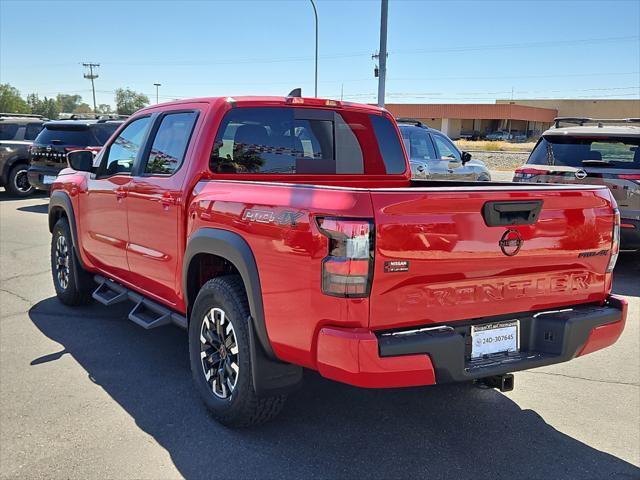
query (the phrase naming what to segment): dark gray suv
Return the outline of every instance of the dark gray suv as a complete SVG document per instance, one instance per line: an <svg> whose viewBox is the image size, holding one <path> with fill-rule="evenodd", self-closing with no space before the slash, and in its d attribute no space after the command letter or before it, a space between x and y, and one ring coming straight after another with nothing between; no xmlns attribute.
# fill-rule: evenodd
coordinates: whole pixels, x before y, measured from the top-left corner
<svg viewBox="0 0 640 480"><path fill-rule="evenodd" d="M42 129L46 119L38 115L33 115L10 113L0 113L0 186L4 186L11 195L23 197L35 192L33 186L29 183L27 175L29 147Z"/></svg>
<svg viewBox="0 0 640 480"><path fill-rule="evenodd" d="M533 150L526 164L515 171L513 182L575 183L592 184L604 184L608 186L617 202L621 217L621 249L640 250L640 118L613 120L602 120L586 118L570 118L562 117L555 120L555 127L545 131Z"/></svg>

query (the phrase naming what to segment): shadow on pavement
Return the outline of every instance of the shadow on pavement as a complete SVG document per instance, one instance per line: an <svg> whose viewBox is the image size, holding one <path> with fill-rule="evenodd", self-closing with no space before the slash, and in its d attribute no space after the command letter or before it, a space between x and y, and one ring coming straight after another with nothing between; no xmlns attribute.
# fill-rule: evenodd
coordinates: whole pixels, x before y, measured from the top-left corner
<svg viewBox="0 0 640 480"><path fill-rule="evenodd" d="M48 203L43 203L45 204L31 205L25 206L17 208L18 211L26 212L37 213L47 214L49 205Z"/></svg>
<svg viewBox="0 0 640 480"><path fill-rule="evenodd" d="M598 451L554 429L533 411L521 409L505 395L493 390L482 390L469 385L454 385L426 388L379 390L358 389L328 381L311 372L307 374L303 388L292 394L282 414L272 423L250 430L234 431L223 428L209 417L191 385L186 333L174 327L145 331L126 320L127 306L116 306L109 310L97 305L74 309L64 307L53 297L36 304L29 313L32 321L45 335L64 346L31 362L31 369L69 353L86 370L92 381L99 385L134 418L137 424L167 450L180 473L187 478L209 478L222 469L231 478L310 477L387 478L393 477L468 478L630 478L640 476L640 469L611 455Z"/></svg>
<svg viewBox="0 0 640 480"><path fill-rule="evenodd" d="M640 252L636 253L630 253L624 252L619 255L614 272L614 276L613 293L622 295L640 297Z"/></svg>
<svg viewBox="0 0 640 480"><path fill-rule="evenodd" d="M5 190L0 192L0 201L3 202L16 201L20 201L34 199L41 199L48 198L48 193L46 192L38 191L26 197L20 197L12 195Z"/></svg>

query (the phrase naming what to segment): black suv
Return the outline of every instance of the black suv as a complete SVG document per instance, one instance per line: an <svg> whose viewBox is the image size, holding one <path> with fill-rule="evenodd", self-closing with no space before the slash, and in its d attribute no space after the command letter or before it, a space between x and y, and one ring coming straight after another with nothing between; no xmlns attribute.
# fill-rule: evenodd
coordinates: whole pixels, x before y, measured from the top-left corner
<svg viewBox="0 0 640 480"><path fill-rule="evenodd" d="M96 119L74 118L67 120L52 121L45 123L43 129L34 141L30 151L30 165L28 171L28 180L35 188L49 191L60 170L67 167L66 153L75 150L84 149L98 151L123 122L122 119L110 117Z"/></svg>
<svg viewBox="0 0 640 480"><path fill-rule="evenodd" d="M27 196L34 192L34 188L29 184L27 175L29 147L40 132L46 119L38 115L33 115L10 113L0 113L0 186L5 187L10 194L22 197Z"/></svg>

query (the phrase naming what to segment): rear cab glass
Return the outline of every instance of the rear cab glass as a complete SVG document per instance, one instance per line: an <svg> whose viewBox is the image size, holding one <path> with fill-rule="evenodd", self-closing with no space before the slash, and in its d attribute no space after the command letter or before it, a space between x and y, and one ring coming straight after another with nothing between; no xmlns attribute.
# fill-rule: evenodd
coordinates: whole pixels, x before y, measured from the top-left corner
<svg viewBox="0 0 640 480"><path fill-rule="evenodd" d="M578 168L603 166L609 168L636 169L640 168L640 138L627 136L569 136L547 135L541 139L533 151L527 163L537 165L548 165L574 167Z"/></svg>
<svg viewBox="0 0 640 480"><path fill-rule="evenodd" d="M226 113L218 130L210 158L210 169L216 173L259 174L331 174L404 173L406 165L398 134L392 122L386 117L350 110L338 111L323 109L280 107L245 107L233 109Z"/></svg>

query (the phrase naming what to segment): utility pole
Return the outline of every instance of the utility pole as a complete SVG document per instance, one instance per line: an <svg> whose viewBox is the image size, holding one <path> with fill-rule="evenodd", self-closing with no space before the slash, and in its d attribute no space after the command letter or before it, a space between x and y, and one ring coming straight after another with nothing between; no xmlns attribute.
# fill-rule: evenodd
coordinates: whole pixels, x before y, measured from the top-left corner
<svg viewBox="0 0 640 480"><path fill-rule="evenodd" d="M95 93L95 89L94 80L100 76L95 72L94 73L94 68L98 69L97 68L101 65L98 63L91 63L87 62L81 64L86 68L88 68L88 72L85 71L84 78L91 80L93 97L94 114L97 114L97 109Z"/></svg>
<svg viewBox="0 0 640 480"><path fill-rule="evenodd" d="M381 0L381 13L380 36L379 65L378 92L378 107L384 107L385 101L385 89L386 71L387 49L387 28L388 6L388 0Z"/></svg>
<svg viewBox="0 0 640 480"><path fill-rule="evenodd" d="M318 48L319 44L318 35L318 18L317 9L316 5L315 0L310 0L314 11L315 19L315 86L314 95L317 99L318 93Z"/></svg>
<svg viewBox="0 0 640 480"><path fill-rule="evenodd" d="M160 103L159 102L159 87L162 85L159 83L155 83L153 84L156 88L156 104Z"/></svg>

